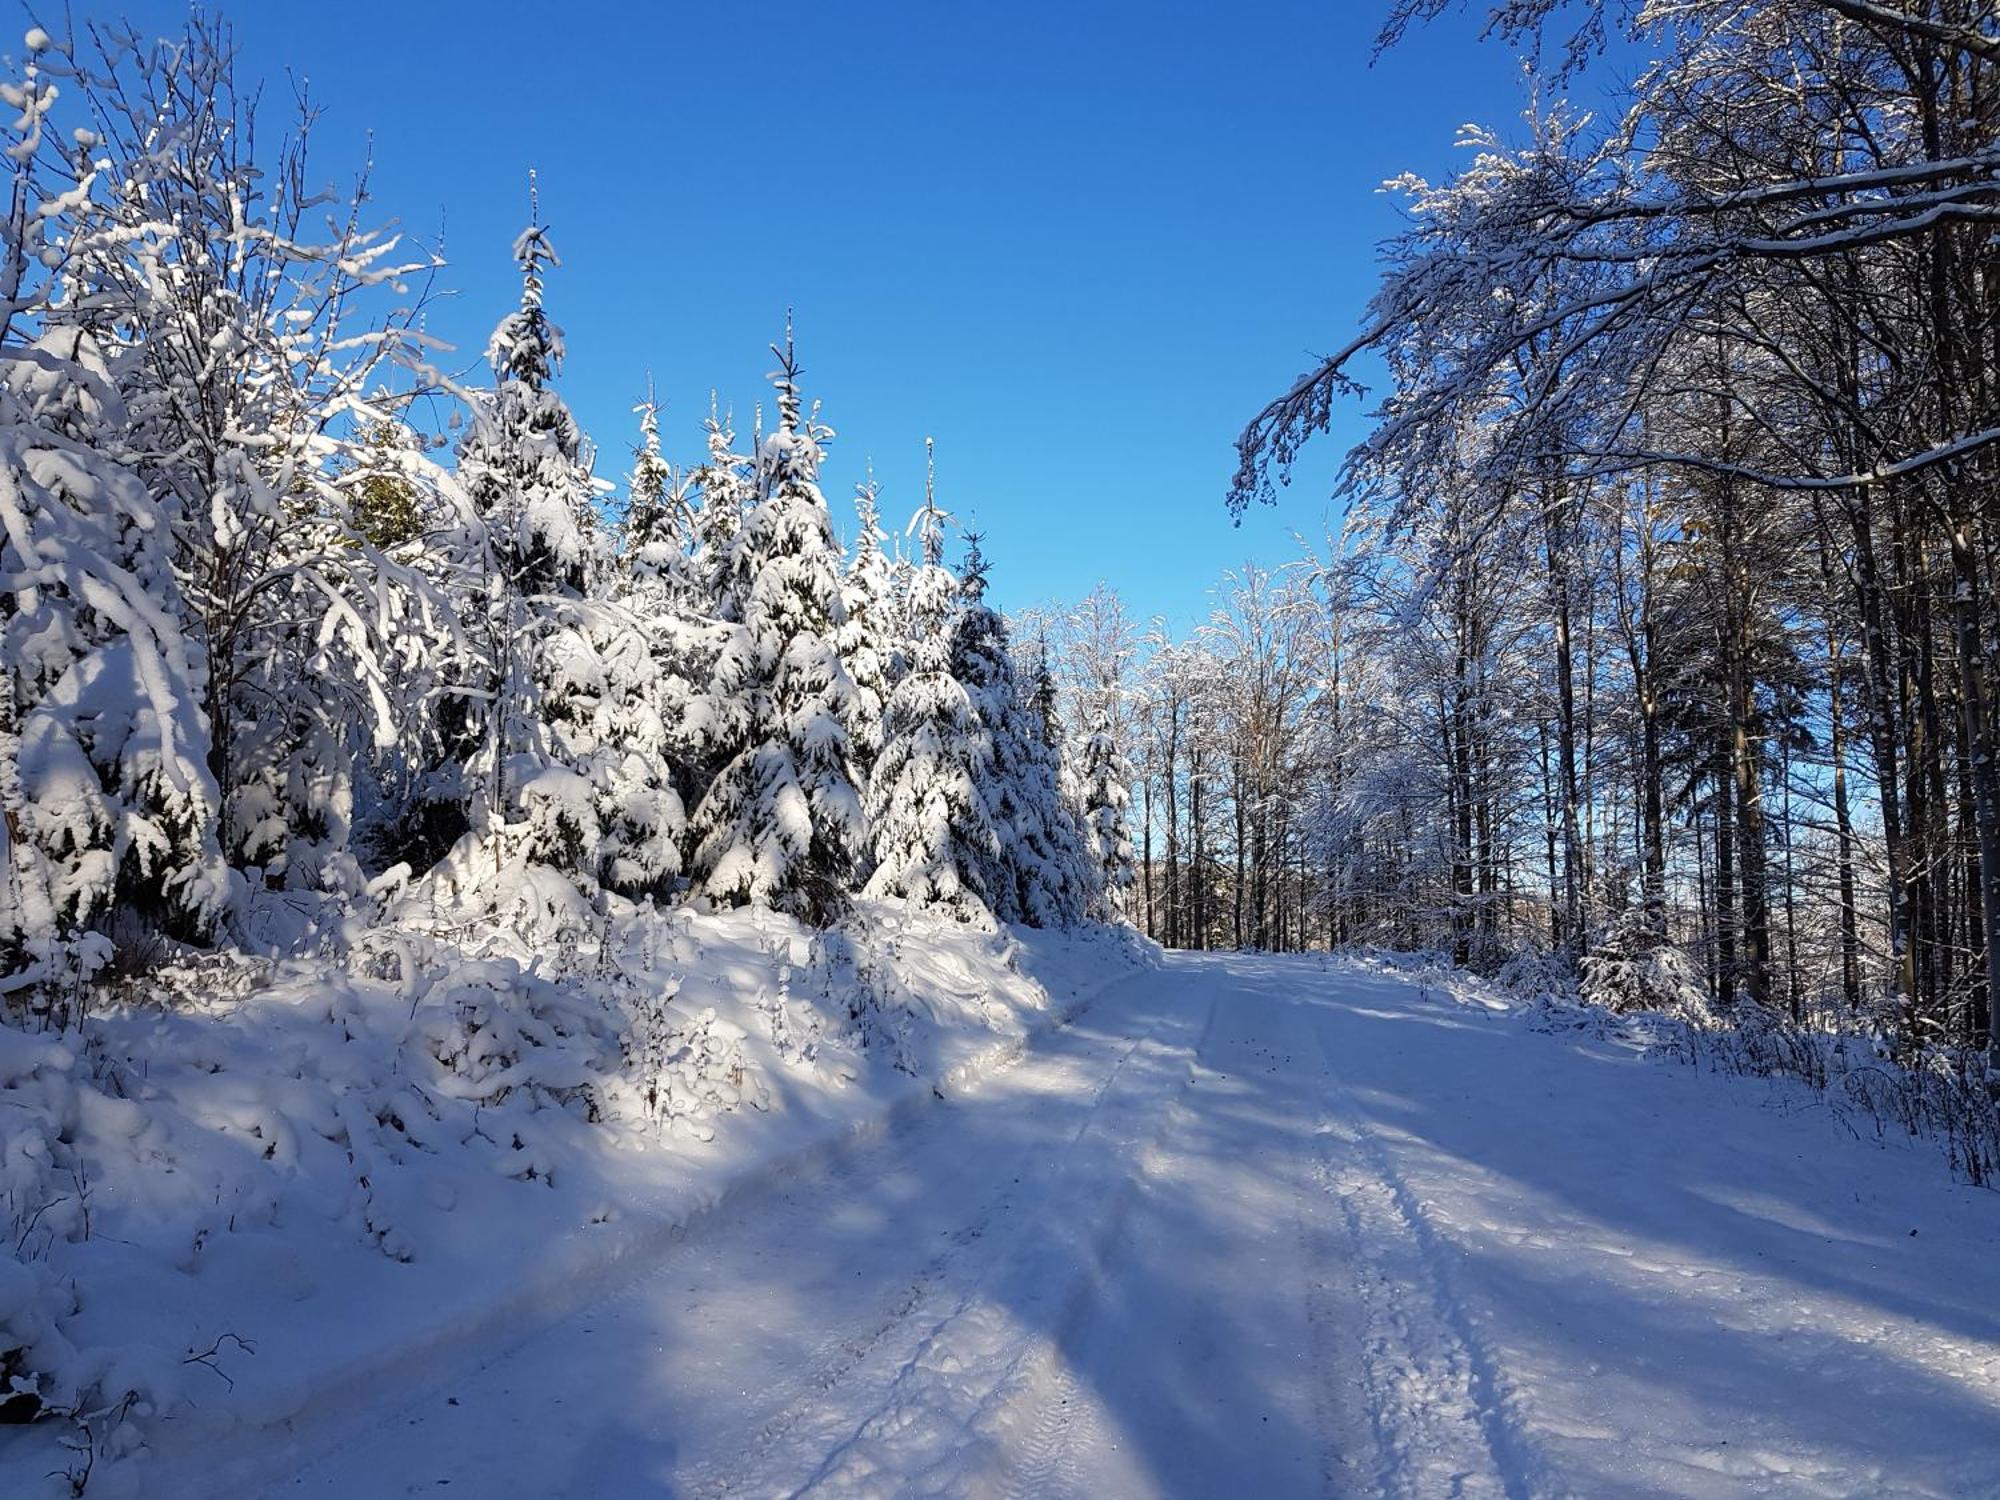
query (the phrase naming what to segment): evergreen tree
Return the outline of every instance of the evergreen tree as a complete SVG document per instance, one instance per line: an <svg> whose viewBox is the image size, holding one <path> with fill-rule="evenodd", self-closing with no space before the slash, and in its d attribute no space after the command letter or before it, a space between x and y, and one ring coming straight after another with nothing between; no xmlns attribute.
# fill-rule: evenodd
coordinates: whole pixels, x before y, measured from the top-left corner
<svg viewBox="0 0 2000 1500"><path fill-rule="evenodd" d="M537 222L521 233L511 252L522 275L522 304L497 325L486 350L497 384L478 405L472 430L459 453L459 477L489 532L495 569L506 593L516 596L581 596L593 556L595 482L583 434L552 384L565 352L561 330L547 316L543 302L546 271L561 265L546 232Z"/></svg>
<svg viewBox="0 0 2000 1500"><path fill-rule="evenodd" d="M387 552L422 538L426 525L420 488L401 472L403 456L416 446L414 435L399 421L377 422L367 436L365 453L355 467L357 481L349 492L355 530L370 544Z"/></svg>
<svg viewBox="0 0 2000 1500"><path fill-rule="evenodd" d="M896 686L888 704L882 751L868 793L876 866L866 893L902 897L918 905L943 908L963 920L988 919L989 881L1001 854L990 816L991 745L965 687L952 673L953 618L959 604L959 587L942 560L945 515L936 507L934 485L927 484L926 499L914 522L921 539L923 562L912 580L907 651L911 669Z"/></svg>
<svg viewBox="0 0 2000 1500"><path fill-rule="evenodd" d="M823 443L833 434L802 410L797 384L798 370L788 334L776 376L779 428L760 443L757 464L758 497L728 547L723 572L741 615L739 638L717 662L715 690L737 717L728 727L733 744L695 812L695 872L702 891L719 902L767 904L812 921L824 921L840 909L866 846L865 823L847 729L855 690L835 643L844 619L839 552L817 478Z"/></svg>
<svg viewBox="0 0 2000 1500"><path fill-rule="evenodd" d="M967 694L972 713L971 730L978 765L984 768L977 787L992 836L990 857L981 878L995 916L1006 922L1025 920L1016 859L1027 820L1016 778L1021 766L1020 749L1011 742L1017 727L1017 698L1005 622L985 601L987 567L979 534L969 534L959 584L959 607L951 633L950 672Z"/></svg>
<svg viewBox="0 0 2000 1500"><path fill-rule="evenodd" d="M109 955L99 932L119 907L136 911L184 937L205 937L223 913L232 889L218 844L219 791L208 764L209 740L200 711L202 660L190 645L180 593L168 561L168 533L137 474L110 455L122 445L127 413L89 334L59 327L0 356L0 657L0 837L7 844L7 883L0 891L0 963L54 1004L72 993Z"/></svg>
<svg viewBox="0 0 2000 1500"><path fill-rule="evenodd" d="M732 570L733 549L747 511L758 497L753 463L735 452L733 431L728 416L719 413L712 395L710 412L705 424L707 458L694 477L702 501L694 517L694 566L700 610L715 619L732 623L741 622L747 583Z"/></svg>
<svg viewBox="0 0 2000 1500"><path fill-rule="evenodd" d="M1009 851L1021 921L1044 927L1068 927L1084 921L1096 880L1068 794L1057 688L1045 645L1038 648L1032 672L1017 676L1017 693L1006 742L1015 796L1013 838Z"/></svg>
<svg viewBox="0 0 2000 1500"><path fill-rule="evenodd" d="M911 668L909 645L911 638L911 604L917 567L904 548L903 539L899 538L889 568L889 613L892 623L890 653L886 663L886 680L891 690Z"/></svg>
<svg viewBox="0 0 2000 1500"><path fill-rule="evenodd" d="M693 524L685 488L662 454L658 420L658 404L650 395L634 409L640 420L640 441L629 480L623 539L627 557L634 565L662 575L677 574L692 541Z"/></svg>
<svg viewBox="0 0 2000 1500"><path fill-rule="evenodd" d="M543 228L532 224L513 247L523 280L522 306L499 323L488 349L497 382L461 452L460 475L488 533L490 570L484 603L495 691L472 779L483 795L474 832L493 844L502 867L510 860L555 868L586 893L599 884L629 895L660 895L679 870L683 807L673 784L664 710L673 700L649 627L658 617L618 584L608 561L608 541L596 521L588 444L552 383L563 357L561 335L543 308L545 269L560 264ZM527 881L542 916L570 920L546 899L548 886ZM642 497L665 511L665 480L656 494ZM658 478L641 453L642 483ZM665 527L661 515L643 510L645 521Z"/></svg>
<svg viewBox="0 0 2000 1500"><path fill-rule="evenodd" d="M1131 768L1111 732L1108 716L1102 709L1094 717L1083 750L1080 793L1083 824L1094 869L1094 911L1105 920L1122 920L1126 909L1127 894L1135 881L1134 854L1129 824Z"/></svg>
<svg viewBox="0 0 2000 1500"><path fill-rule="evenodd" d="M847 618L838 636L840 654L854 683L851 722L847 725L856 763L866 775L871 769L881 748L885 707L889 696L888 663L896 649L895 626L889 562L882 546L887 537L879 522L878 489L871 475L856 491L858 530L842 585Z"/></svg>

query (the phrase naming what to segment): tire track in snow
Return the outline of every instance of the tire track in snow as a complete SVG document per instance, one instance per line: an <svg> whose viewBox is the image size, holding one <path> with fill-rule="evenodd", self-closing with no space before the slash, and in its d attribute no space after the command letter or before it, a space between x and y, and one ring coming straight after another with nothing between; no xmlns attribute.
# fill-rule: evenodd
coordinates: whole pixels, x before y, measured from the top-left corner
<svg viewBox="0 0 2000 1500"><path fill-rule="evenodd" d="M997 1493L1006 1500L1042 1500L1045 1496L1078 1492L1074 1452L1100 1431L1097 1409L1065 1355L1114 1269L1116 1253L1141 1186L1160 1147L1186 1109L1185 1099L1199 1071L1198 1053L1214 1023L1213 1001L1186 1074L1155 1129L1135 1156L1133 1171L1122 1178L1085 1252L1056 1323L1044 1343L1024 1351L994 1385L966 1424L967 1429L998 1426L1026 1411L1033 1417L1022 1445L1006 1452L998 1466Z"/></svg>
<svg viewBox="0 0 2000 1500"><path fill-rule="evenodd" d="M1512 1407L1497 1360L1456 1293L1443 1246L1424 1208L1397 1169L1332 1060L1322 1025L1309 1028L1326 1074L1325 1110L1315 1132L1318 1176L1343 1209L1351 1258L1350 1287L1358 1300L1361 1371L1379 1463L1374 1482L1380 1493L1414 1500L1451 1496L1474 1500L1533 1500L1533 1476L1543 1470Z"/></svg>
<svg viewBox="0 0 2000 1500"><path fill-rule="evenodd" d="M995 1191L985 1198L973 1218L950 1232L945 1247L920 1266L892 1295L875 1301L875 1310L856 1328L851 1324L826 1342L795 1378L786 1384L746 1448L733 1455L729 1474L696 1475L685 1481L689 1495L722 1496L742 1488L742 1476L760 1474L800 1425L823 1411L823 1401L863 1372L882 1351L900 1342L896 1336L937 1304L951 1272L967 1255L983 1249L989 1227L1012 1206L1016 1177L1011 1170L1000 1175Z"/></svg>
<svg viewBox="0 0 2000 1500"><path fill-rule="evenodd" d="M1080 1493L1074 1456L1079 1444L1088 1447L1101 1428L1093 1405L1058 1344L1046 1350L1032 1377L1035 1393L1032 1422L1017 1443L1001 1492L1005 1500L1037 1500Z"/></svg>
<svg viewBox="0 0 2000 1500"><path fill-rule="evenodd" d="M1197 1054L1214 1022L1215 1000L1209 997L1197 1038L1161 1040L1167 1031L1191 1031L1186 1011L1170 1011L1126 1053L1091 1101L1088 1116L1071 1138L1050 1190L1011 1235L1006 1250L924 1335L864 1415L792 1493L1052 1493L1051 1489L1007 1490L1015 1455L1002 1441L1010 1418L1035 1392L1055 1389L1058 1408L1078 1406L1076 1389L1059 1353L1065 1332L1082 1322L1139 1190L1146 1156L1165 1134L1195 1075ZM1133 1123L1107 1140L1112 1162L1129 1156L1132 1169L1109 1175L1115 1185L1106 1196L1101 1160L1083 1161L1085 1137L1110 1134L1126 1111L1106 1108L1112 1088L1130 1060L1143 1051L1161 1053L1155 1065L1171 1082L1145 1081L1129 1108ZM1048 1455L1062 1454L1066 1416L1030 1433ZM1021 1319L1022 1311L1060 1296L1055 1316L1042 1328ZM1013 1253L1032 1231L1040 1236L1036 1254Z"/></svg>
<svg viewBox="0 0 2000 1500"><path fill-rule="evenodd" d="M1352 1325L1357 1302L1356 1290L1347 1285L1353 1276L1352 1229L1345 1200L1327 1190L1322 1135L1323 1117L1316 1120L1303 1145L1309 1189L1293 1198L1293 1226L1306 1276L1304 1291L1307 1351L1313 1366L1312 1405L1320 1443L1320 1478L1325 1494L1353 1494L1364 1478L1356 1455L1375 1434L1367 1423L1357 1423L1351 1408L1351 1393L1343 1383L1349 1345L1361 1342ZM1324 1079L1324 1051L1313 1036L1293 1048L1301 1055L1320 1059ZM1313 1030L1289 1002L1281 1007L1300 1029Z"/></svg>

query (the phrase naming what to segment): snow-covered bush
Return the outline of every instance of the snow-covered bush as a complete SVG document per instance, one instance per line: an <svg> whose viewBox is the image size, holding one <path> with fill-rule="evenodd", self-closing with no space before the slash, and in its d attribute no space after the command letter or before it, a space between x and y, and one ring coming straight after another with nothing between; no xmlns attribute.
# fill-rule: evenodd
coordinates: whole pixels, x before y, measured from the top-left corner
<svg viewBox="0 0 2000 1500"><path fill-rule="evenodd" d="M670 986L635 1007L634 1024L626 1040L626 1058L646 1119L670 1134L704 1142L714 1139L716 1118L746 1103L766 1109L770 1096L743 1055L744 1030L708 1006L690 1015L673 1003L678 986Z"/></svg>
<svg viewBox="0 0 2000 1500"><path fill-rule="evenodd" d="M1582 959L1579 992L1582 1001L1619 1013L1656 1011L1699 1024L1711 1024L1713 1016L1706 980L1682 949L1650 930L1641 910L1629 909L1615 916Z"/></svg>
<svg viewBox="0 0 2000 1500"><path fill-rule="evenodd" d="M1525 948L1508 955L1493 975L1493 983L1502 992L1519 1001L1560 1005L1574 1002L1578 991L1577 977L1567 954L1538 948Z"/></svg>

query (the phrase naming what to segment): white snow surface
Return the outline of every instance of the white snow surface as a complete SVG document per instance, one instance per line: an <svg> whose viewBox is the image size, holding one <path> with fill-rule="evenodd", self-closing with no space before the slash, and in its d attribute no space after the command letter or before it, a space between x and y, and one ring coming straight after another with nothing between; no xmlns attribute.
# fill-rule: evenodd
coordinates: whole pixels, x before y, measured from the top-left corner
<svg viewBox="0 0 2000 1500"><path fill-rule="evenodd" d="M1154 969L1087 942L1022 956L1058 995L1097 994L1069 1023L920 1059L926 1079L977 1056L936 1087L828 1089L805 1083L827 1064L764 1062L783 1109L730 1114L707 1145L643 1145L559 1160L553 1190L505 1180L429 1223L415 1260L321 1256L281 1223L193 1276L161 1270L110 1311L171 1321L212 1304L213 1323L261 1334L256 1358L226 1361L238 1384L164 1426L153 1455L116 1466L151 1495L606 1497L671 1495L1270 1496L1980 1496L2000 1494L2000 1198L1950 1181L1928 1145L1855 1138L1790 1086L1713 1075L1650 1058L1617 1036L1549 1032L1418 977L1324 959L1175 955ZM919 983L970 997L1002 970L959 969L976 940L942 934L925 962L898 960ZM26 1493L42 1449L0 1439L0 1492ZM603 1194L607 1224L576 1211ZM771 1030L744 1013L745 1046Z"/></svg>
<svg viewBox="0 0 2000 1500"><path fill-rule="evenodd" d="M376 978L318 962L222 963L179 976L168 1004L141 998L91 1018L86 1044L0 1028L0 1185L19 1232L0 1257L0 1331L26 1342L43 1399L88 1412L98 1449L89 1495L210 1495L226 1454L262 1461L296 1424L324 1421L590 1300L633 1264L647 1264L727 1195L807 1162L982 1068L999 1064L1106 984L1151 965L1154 949L1125 931L995 935L888 903L866 903L839 936L823 938L772 912L700 913L624 906L597 953L532 954L517 942L385 929L372 937ZM68 1495L67 1423L0 1428L0 1496ZM107 1419L128 1388L138 1399Z"/></svg>

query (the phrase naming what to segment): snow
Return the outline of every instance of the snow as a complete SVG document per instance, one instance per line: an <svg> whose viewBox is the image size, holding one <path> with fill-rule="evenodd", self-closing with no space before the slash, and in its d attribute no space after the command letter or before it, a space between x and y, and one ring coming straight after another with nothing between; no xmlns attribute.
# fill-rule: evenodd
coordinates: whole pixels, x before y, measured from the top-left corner
<svg viewBox="0 0 2000 1500"><path fill-rule="evenodd" d="M232 1318L261 1320L257 1358L222 1355L239 1388L213 1391L155 1458L126 1465L159 1494L267 1491L280 1496L724 1494L1090 1495L1355 1493L1400 1496L1965 1496L2000 1492L2000 1199L1952 1182L1923 1145L1856 1139L1786 1087L1676 1067L1613 1035L1538 1028L1530 1011L1359 962L1182 954L1135 973L1086 941L1023 955L1097 1000L1068 1025L1041 1033L1003 1067L967 1020L992 1003L989 949L946 922L900 939L886 913L852 957L857 974L900 953L911 1002L883 1013L931 1019L925 1077L981 1057L938 1088L839 1090L770 1060L771 1011L738 1008L733 1023L785 1101L767 1113L737 1112L697 1158L660 1147L563 1162L553 1192L502 1182L508 1216L463 1201L428 1262L341 1264L339 1297L309 1288L332 1269L302 1234L231 1234ZM707 985L810 956L812 938L778 919L740 914L691 923ZM43 1466L0 1447L0 1486ZM175 1298L210 1296L210 1271Z"/></svg>
<svg viewBox="0 0 2000 1500"><path fill-rule="evenodd" d="M488 935L474 951L448 918L427 938L413 916L370 936L359 957L380 979L314 962L208 964L168 978L181 992L106 1007L81 1046L0 1028L0 1184L10 1205L40 1204L0 1282L0 1332L27 1347L39 1397L103 1414L128 1389L140 1396L105 1432L91 1495L196 1493L153 1471L183 1460L201 1468L218 1442L254 1451L284 1424L336 1411L413 1372L443 1368L512 1327L544 1321L587 1298L619 1263L653 1258L717 1202L1004 1058L1112 979L1149 967L1148 948L1119 933L1007 937L873 902L843 929L818 935L768 911L703 915L620 904L606 933L599 979L571 953L552 979L521 943ZM0 1430L0 1494L64 1493L64 1423Z"/></svg>

